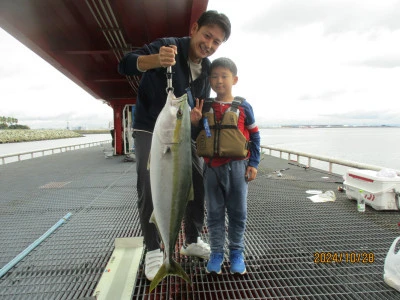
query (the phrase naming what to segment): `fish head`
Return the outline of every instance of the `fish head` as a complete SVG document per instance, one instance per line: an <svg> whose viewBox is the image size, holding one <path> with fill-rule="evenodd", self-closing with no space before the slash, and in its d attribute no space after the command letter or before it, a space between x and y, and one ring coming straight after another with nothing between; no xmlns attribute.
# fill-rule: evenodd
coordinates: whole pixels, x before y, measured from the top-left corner
<svg viewBox="0 0 400 300"><path fill-rule="evenodd" d="M158 129L157 131L159 135L158 137L163 144L174 144L181 143L183 139L187 138L187 132L190 132L186 129L190 127L190 108L187 99L187 93L177 99L171 91L170 91L167 98L167 102L160 114L157 120L157 125Z"/></svg>

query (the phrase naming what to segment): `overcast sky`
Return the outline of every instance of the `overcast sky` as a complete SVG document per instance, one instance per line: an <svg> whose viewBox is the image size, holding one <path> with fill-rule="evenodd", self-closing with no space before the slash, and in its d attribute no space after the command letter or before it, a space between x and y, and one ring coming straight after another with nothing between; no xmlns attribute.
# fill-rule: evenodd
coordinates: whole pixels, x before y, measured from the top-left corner
<svg viewBox="0 0 400 300"><path fill-rule="evenodd" d="M229 40L223 44L211 59L223 56L231 57L238 66L239 80L233 94L245 97L252 104L258 124L278 125L289 124L315 124L400 125L400 1L386 0L274 0L265 1L253 0L209 0L209 9L215 9L226 14L232 22L232 34ZM32 128L65 128L68 122L70 127L83 126L90 128L107 128L112 118L112 108L95 99L5 32L0 29L0 80L1 102L0 115L13 117Z"/></svg>
<svg viewBox="0 0 400 300"><path fill-rule="evenodd" d="M0 28L0 88L1 98L0 115L17 118L19 124L28 126L32 129L47 128L72 128L80 126L90 129L101 128L108 128L109 122L113 119L112 108L93 97L41 58Z"/></svg>

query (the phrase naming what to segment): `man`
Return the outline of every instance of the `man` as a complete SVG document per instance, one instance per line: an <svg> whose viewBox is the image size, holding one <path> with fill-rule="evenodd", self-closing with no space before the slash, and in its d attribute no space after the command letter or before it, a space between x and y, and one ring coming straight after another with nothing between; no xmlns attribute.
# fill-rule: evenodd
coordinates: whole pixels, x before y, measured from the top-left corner
<svg viewBox="0 0 400 300"><path fill-rule="evenodd" d="M155 225L149 222L153 209L149 173L147 167L151 144L152 134L157 117L165 104L167 95L166 91L167 85L166 68L172 65L172 85L174 89L174 94L178 97L187 92L190 104L193 109L195 98L204 99L210 96L210 85L207 77L210 65L209 57L230 37L231 25L229 19L223 14L213 11L205 11L192 26L190 32L190 37L157 39L151 43L125 55L118 65L118 72L123 75L142 75L138 91L134 122L135 147L137 179L138 207L142 231L147 250L145 262L145 274L148 280L152 280L163 262L163 254L160 249L160 238ZM185 243L180 252L184 255L209 258L210 246L201 240L200 235L204 222L204 192L201 160L196 154L194 143L192 148L193 160L193 175L194 201L189 201L184 218Z"/></svg>

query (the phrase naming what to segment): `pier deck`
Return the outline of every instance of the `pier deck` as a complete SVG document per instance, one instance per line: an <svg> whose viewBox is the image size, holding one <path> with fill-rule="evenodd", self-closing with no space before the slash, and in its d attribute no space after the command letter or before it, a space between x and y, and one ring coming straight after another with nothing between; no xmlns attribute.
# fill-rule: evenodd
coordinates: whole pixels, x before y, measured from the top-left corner
<svg viewBox="0 0 400 300"><path fill-rule="evenodd" d="M249 190L245 256L248 274L240 277L230 275L228 262L224 262L222 275L216 278L205 273L205 262L175 255L193 281L193 286L188 285L178 277L168 276L152 293L148 294L149 284L144 275L142 258L132 299L359 299L399 299L400 294L383 282L384 262L388 249L399 233L397 225L400 213L396 211L377 211L367 206L365 214L357 212L355 201L347 199L345 193L338 192L337 188L343 181L342 177L313 169L305 169L275 157L265 156L261 162L257 179L250 183ZM135 162L124 162L123 156L116 156L106 159L101 146L72 151L6 164L0 166L0 267L3 267L68 213L73 214L70 218L0 279L0 299L91 299L96 286L113 251L115 238L141 236L136 203L136 179ZM333 190L338 198L333 202L315 203L308 199L307 190ZM333 263L315 263L315 253L324 254L328 252L343 256L342 262ZM283 169L281 178L274 171ZM363 262L359 262L356 255L367 259ZM205 229L203 239L208 242L208 236ZM177 250L183 241L180 235Z"/></svg>

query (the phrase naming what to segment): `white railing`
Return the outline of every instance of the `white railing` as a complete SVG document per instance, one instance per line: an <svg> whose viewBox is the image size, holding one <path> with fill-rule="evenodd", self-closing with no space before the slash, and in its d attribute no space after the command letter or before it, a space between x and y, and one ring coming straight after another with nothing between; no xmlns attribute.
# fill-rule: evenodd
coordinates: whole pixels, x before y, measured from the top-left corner
<svg viewBox="0 0 400 300"><path fill-rule="evenodd" d="M18 153L13 153L1 156L0 156L3 166L6 162L6 159L11 160L7 162L20 161L26 159L48 155L70 151L78 149L91 147L96 146L107 143L111 143L111 139L109 140L99 141L95 142L91 142L82 144L78 144L65 146L58 146L60 147L41 149ZM17 158L13 160L12 158Z"/></svg>
<svg viewBox="0 0 400 300"><path fill-rule="evenodd" d="M297 166L305 168L313 167L327 171L330 173L334 173L344 175L347 168L368 169L368 170L379 171L387 167L380 166L367 164L351 161L329 157L317 155L296 151L269 146L261 145L261 149L263 153L272 156L278 157L282 159L286 159L291 162L292 165L294 161ZM397 174L400 175L400 171L396 170ZM264 149L270 153L265 153Z"/></svg>

